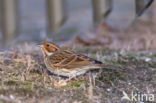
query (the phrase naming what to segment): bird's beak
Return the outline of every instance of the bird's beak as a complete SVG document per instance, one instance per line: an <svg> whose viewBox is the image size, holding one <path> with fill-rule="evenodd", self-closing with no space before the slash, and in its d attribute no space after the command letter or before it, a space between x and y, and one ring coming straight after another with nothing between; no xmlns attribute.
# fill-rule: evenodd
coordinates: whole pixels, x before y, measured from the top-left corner
<svg viewBox="0 0 156 103"><path fill-rule="evenodd" d="M42 45L36 45L41 48L44 46Z"/></svg>

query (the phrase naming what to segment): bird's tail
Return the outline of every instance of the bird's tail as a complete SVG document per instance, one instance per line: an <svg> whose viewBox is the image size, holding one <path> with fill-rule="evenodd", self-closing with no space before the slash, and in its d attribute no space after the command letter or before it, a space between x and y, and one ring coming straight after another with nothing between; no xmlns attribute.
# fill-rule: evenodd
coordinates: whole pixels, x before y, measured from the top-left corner
<svg viewBox="0 0 156 103"><path fill-rule="evenodd" d="M102 67L100 68L111 70L116 71L120 71L120 72L124 70L119 67L113 65L103 64L99 65Z"/></svg>

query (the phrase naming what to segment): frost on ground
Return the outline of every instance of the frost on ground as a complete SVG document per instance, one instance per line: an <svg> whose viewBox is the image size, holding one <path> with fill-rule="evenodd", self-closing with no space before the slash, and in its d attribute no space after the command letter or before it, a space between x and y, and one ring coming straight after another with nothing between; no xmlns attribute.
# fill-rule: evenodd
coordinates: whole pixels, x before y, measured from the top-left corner
<svg viewBox="0 0 156 103"><path fill-rule="evenodd" d="M59 103L96 103L119 103L124 100L131 102L125 96L131 97L132 92L138 93L151 94L156 94L156 87L155 89L156 81L156 53L148 52L140 52L134 53L136 52L116 51L111 51L103 49L93 48L75 48L77 52L85 53L87 52L89 56L97 59L102 61L107 64L111 65L112 67L118 70L111 70L108 68L104 69L97 74L96 78L90 77L89 73L83 76L73 79L69 82L67 82L62 86L56 85L63 79L68 79L66 78L60 78L56 76L52 75L48 75L43 59L42 55L40 51L30 52L18 52L17 50L10 52L0 52L0 102L9 102L20 103L24 102L35 103L44 103L48 102Z"/></svg>

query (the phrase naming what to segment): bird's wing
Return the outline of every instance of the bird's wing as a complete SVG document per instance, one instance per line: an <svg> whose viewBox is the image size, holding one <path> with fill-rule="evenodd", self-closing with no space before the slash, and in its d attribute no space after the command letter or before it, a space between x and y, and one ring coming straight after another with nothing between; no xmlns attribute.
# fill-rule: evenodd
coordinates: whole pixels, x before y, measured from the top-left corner
<svg viewBox="0 0 156 103"><path fill-rule="evenodd" d="M76 52L65 50L61 51L60 51L54 54L49 58L51 62L51 64L53 67L64 68L69 69L76 68L80 68L86 66L93 66L98 65L103 63L99 61L98 61L83 55L75 53Z"/></svg>

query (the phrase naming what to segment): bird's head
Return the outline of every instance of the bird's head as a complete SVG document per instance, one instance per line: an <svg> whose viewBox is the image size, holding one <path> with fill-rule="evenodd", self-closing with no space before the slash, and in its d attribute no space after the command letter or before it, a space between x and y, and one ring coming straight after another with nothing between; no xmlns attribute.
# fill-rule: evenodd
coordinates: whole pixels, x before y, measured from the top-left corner
<svg viewBox="0 0 156 103"><path fill-rule="evenodd" d="M40 45L39 46L42 50L45 55L51 55L55 52L61 49L58 47L58 46L51 42L46 42L48 41L44 42Z"/></svg>

